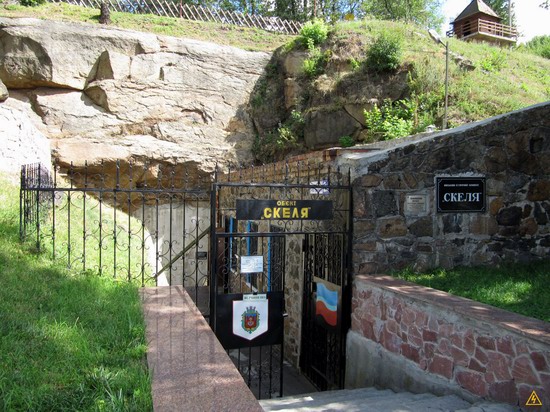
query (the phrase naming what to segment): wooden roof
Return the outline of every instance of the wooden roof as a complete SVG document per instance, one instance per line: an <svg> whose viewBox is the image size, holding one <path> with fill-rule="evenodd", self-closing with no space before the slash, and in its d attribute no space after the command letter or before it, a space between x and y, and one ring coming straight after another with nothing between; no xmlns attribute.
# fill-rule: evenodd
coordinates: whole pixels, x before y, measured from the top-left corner
<svg viewBox="0 0 550 412"><path fill-rule="evenodd" d="M453 23L463 19L480 12L494 17L500 18L490 7L481 0L472 0L470 4L456 17Z"/></svg>

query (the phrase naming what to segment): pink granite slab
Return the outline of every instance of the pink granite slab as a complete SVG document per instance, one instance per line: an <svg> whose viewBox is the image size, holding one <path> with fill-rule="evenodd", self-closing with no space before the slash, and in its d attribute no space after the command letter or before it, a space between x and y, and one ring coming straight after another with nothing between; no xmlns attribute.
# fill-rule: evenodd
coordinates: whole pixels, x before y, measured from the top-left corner
<svg viewBox="0 0 550 412"><path fill-rule="evenodd" d="M263 411L258 402L247 386L236 368L186 291L180 286L167 286L141 289L148 345L148 365L152 373L153 404L155 412L175 411Z"/></svg>

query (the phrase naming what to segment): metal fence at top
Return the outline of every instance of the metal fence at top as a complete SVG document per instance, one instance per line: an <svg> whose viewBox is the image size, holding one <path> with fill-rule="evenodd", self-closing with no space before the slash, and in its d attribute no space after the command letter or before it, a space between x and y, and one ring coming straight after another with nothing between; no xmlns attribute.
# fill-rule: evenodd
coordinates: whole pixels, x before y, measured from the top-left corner
<svg viewBox="0 0 550 412"><path fill-rule="evenodd" d="M156 15L197 21L212 22L235 25L246 27L262 29L268 31L291 35L295 35L299 33L304 23L283 19L276 17L264 17L259 15L249 14L186 4L180 2L167 0L106 0L110 10L138 14L154 14ZM66 3L90 8L100 8L101 0L61 0Z"/></svg>

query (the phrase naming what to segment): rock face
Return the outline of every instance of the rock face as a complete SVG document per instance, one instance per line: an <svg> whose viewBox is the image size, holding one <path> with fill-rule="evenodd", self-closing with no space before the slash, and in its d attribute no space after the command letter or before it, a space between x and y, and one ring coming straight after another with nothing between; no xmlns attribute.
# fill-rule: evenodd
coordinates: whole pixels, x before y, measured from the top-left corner
<svg viewBox="0 0 550 412"><path fill-rule="evenodd" d="M3 103L0 107L0 154L0 171L15 174L19 173L21 164L36 163L41 163L47 165L51 164L50 145L48 139L39 132L31 123L28 117L20 111L7 107Z"/></svg>
<svg viewBox="0 0 550 412"><path fill-rule="evenodd" d="M113 28L29 19L14 19L0 18L0 78L10 90L11 97L6 104L24 110L45 135L54 141L55 154L63 165L72 162L77 168L87 160L90 165L100 161L112 165L116 160L137 162L146 159L153 162L195 165L198 173L208 172L217 161L249 162L254 133L248 110L249 95L270 57L267 53L247 52L239 49L192 40L165 37Z"/></svg>
<svg viewBox="0 0 550 412"><path fill-rule="evenodd" d="M9 94L8 90L1 80L0 81L0 102L6 101L9 96Z"/></svg>

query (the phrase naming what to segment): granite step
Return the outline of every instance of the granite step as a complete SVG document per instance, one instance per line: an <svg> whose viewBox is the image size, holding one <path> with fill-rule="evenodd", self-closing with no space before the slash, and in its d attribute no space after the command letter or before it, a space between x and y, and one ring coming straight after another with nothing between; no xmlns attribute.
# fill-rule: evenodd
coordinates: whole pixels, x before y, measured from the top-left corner
<svg viewBox="0 0 550 412"><path fill-rule="evenodd" d="M335 411L358 412L416 412L420 411L443 412L509 412L518 410L510 406L485 402L477 403L473 405L455 395L437 396L428 393L416 394L405 392L396 393L390 390L381 390L374 388L363 388L361 389L347 389L336 391L319 392L302 395L260 401L262 408L266 411L326 412Z"/></svg>

